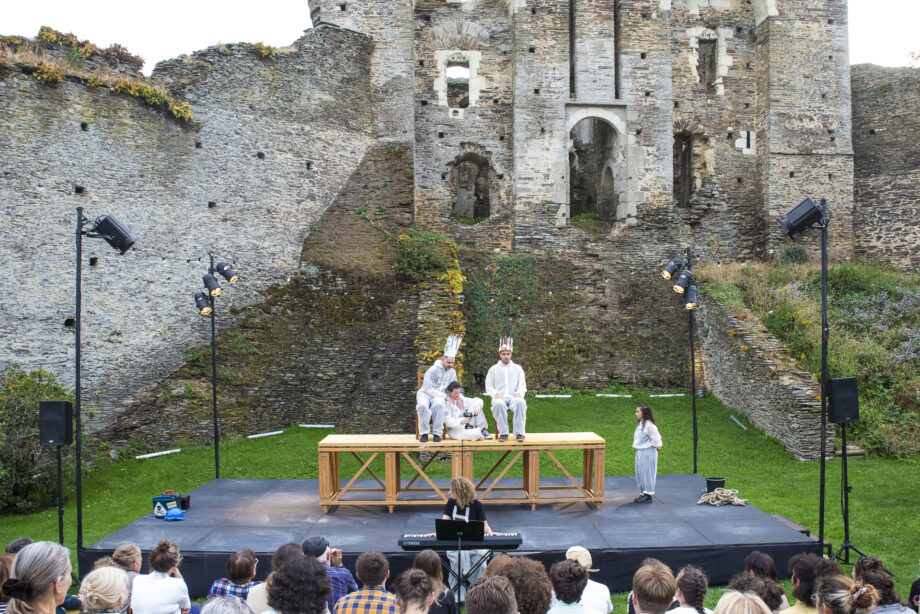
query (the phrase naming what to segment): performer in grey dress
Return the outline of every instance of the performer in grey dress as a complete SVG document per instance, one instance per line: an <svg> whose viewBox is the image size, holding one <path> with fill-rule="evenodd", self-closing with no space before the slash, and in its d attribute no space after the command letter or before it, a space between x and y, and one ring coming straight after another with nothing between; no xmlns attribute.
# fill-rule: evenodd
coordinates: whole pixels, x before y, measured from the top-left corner
<svg viewBox="0 0 920 614"><path fill-rule="evenodd" d="M657 468L658 452L662 446L662 440L655 422L653 412L648 404L640 404L636 409L635 415L638 423L634 435L633 447L636 451L635 462L636 481L640 494L634 501L638 503L651 502L655 491Z"/></svg>

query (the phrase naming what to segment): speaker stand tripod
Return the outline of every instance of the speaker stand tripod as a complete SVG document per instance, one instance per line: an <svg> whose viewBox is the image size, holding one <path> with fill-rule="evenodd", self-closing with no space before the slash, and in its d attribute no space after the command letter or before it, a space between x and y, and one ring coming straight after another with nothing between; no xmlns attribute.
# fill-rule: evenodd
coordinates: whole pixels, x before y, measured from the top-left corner
<svg viewBox="0 0 920 614"><path fill-rule="evenodd" d="M843 454L842 459L842 480L844 535L844 541L840 548L831 556L831 560L836 560L843 553L843 562L850 565L849 555L851 551L858 553L862 558L868 556L856 547L850 540L849 525L849 493L851 488L848 482L847 460L848 456L847 441L847 425L845 422L841 424L842 429L841 433L842 437Z"/></svg>

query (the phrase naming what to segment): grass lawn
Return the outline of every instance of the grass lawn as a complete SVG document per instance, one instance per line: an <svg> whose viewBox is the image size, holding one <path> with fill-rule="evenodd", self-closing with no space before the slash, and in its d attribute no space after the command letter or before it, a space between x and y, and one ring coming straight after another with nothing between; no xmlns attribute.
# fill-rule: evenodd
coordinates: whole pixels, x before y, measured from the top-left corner
<svg viewBox="0 0 920 614"><path fill-rule="evenodd" d="M767 513L780 513L818 533L818 462L798 462L777 442L751 427L740 414L733 414L750 428L746 432L728 418L733 413L713 397L697 400L699 431L698 472L703 475L727 477L726 487L738 489L740 496ZM896 588L903 598L916 575L920 550L920 462L916 459L856 458L849 461L851 541L867 554L881 557L895 574ZM607 475L632 475L633 469L632 433L635 426L634 409L638 402L650 402L664 441L659 462L659 473L692 473L690 398L649 398L647 392L635 391L632 399L597 398L592 394L577 395L571 399L528 399L528 429L532 432L593 431L607 439L606 469ZM94 470L84 480L84 542L88 545L150 512L150 497L168 488L186 493L213 478L213 448L195 446L174 455L143 460L126 460ZM238 439L221 443L221 476L229 478L317 478L316 444L329 430L287 428L283 435L254 440ZM57 509L50 509L40 513L0 518L0 544L23 535L57 541ZM825 537L836 547L844 540L841 504L841 462L828 461ZM72 490L65 505L65 536L68 547L75 547L75 500ZM437 477L449 477L450 464L442 464L431 471ZM562 475L552 462L541 467L543 475ZM572 451L567 458L577 464L580 453ZM706 604L711 607L720 592L715 590ZM521 476L519 465L507 475Z"/></svg>

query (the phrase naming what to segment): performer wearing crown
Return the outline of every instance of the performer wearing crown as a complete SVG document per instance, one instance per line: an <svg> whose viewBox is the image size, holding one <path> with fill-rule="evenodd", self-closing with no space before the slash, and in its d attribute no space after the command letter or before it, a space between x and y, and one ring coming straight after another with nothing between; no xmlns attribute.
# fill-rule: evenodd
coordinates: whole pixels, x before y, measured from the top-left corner
<svg viewBox="0 0 920 614"><path fill-rule="evenodd" d="M419 435L421 443L428 442L429 433L433 433L433 442L440 442L445 420L447 387L452 382L458 381L454 367L455 358L459 349L462 338L451 335L447 340L442 358L436 361L426 372L421 387L416 393Z"/></svg>
<svg viewBox="0 0 920 614"><path fill-rule="evenodd" d="M503 336L500 340L499 353L499 361L489 369L485 382L486 393L492 397L492 412L495 419L500 441L507 441L509 432L507 414L509 410L513 413L513 431L518 441L523 441L525 437L526 411L526 402L524 398L526 391L526 384L523 369L511 360L513 349L513 338Z"/></svg>

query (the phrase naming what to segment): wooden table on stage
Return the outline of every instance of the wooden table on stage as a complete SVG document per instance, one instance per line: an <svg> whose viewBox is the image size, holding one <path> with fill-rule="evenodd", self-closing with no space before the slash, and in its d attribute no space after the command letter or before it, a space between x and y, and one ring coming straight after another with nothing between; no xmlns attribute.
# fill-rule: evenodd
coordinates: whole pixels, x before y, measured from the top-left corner
<svg viewBox="0 0 920 614"><path fill-rule="evenodd" d="M423 465L411 456L412 452L450 453L452 458L452 477L466 477L474 482L479 500L486 504L497 505L529 504L532 510L540 503L585 502L599 508L604 498L605 462L605 439L592 432L578 433L528 433L524 442L517 443L512 436L505 443L493 439L469 442L445 439L441 442L420 443L413 435L369 435L335 434L326 436L318 445L320 502L324 512L337 505L386 505L391 513L399 505L442 505L448 500L448 489L438 487L425 471L437 456L433 454ZM559 467L568 482L561 484L540 484L540 454L546 455ZM474 478L474 459L476 451L501 450L502 455L477 482ZM582 450L581 481L560 462L556 454L560 450ZM340 474L340 457L343 453L355 457L361 466L343 486ZM520 486L499 485L500 481L520 459L523 466L523 478ZM355 487L356 482L364 473L377 482L378 487ZM384 475L382 480L373 470L372 463L381 454L384 460ZM414 475L404 484L400 474L404 461L412 467ZM508 491L517 491L517 496L508 496ZM416 493L426 493L433 496L420 496Z"/></svg>

